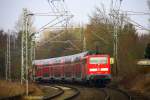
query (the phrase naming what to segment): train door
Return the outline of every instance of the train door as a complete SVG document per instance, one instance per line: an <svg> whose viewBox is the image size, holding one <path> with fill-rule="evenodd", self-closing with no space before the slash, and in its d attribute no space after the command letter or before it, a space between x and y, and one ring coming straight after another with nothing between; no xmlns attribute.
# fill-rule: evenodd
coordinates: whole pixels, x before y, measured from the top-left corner
<svg viewBox="0 0 150 100"><path fill-rule="evenodd" d="M86 69L87 69L86 59L83 59L81 62L82 74L82 79L85 79L86 77L86 71L87 73Z"/></svg>
<svg viewBox="0 0 150 100"><path fill-rule="evenodd" d="M43 72L42 71L42 66L38 65L36 65L35 68L35 80L40 80L42 77Z"/></svg>
<svg viewBox="0 0 150 100"><path fill-rule="evenodd" d="M47 79L48 81L49 77L49 66L43 66L43 79Z"/></svg>
<svg viewBox="0 0 150 100"><path fill-rule="evenodd" d="M49 67L49 73L48 71L49 75L49 79L53 78L52 77L52 67L51 66L47 66Z"/></svg>
<svg viewBox="0 0 150 100"><path fill-rule="evenodd" d="M55 80L60 80L62 75L62 67L59 65L54 65L52 69L53 69L53 78L57 79Z"/></svg>
<svg viewBox="0 0 150 100"><path fill-rule="evenodd" d="M76 62L75 68L75 72L76 80L81 80L82 78L82 66L80 62L78 62L77 64Z"/></svg>
<svg viewBox="0 0 150 100"><path fill-rule="evenodd" d="M73 69L72 71L73 67L71 64L65 64L64 69L65 69L64 72L65 75L65 79L70 80L72 79L73 73Z"/></svg>

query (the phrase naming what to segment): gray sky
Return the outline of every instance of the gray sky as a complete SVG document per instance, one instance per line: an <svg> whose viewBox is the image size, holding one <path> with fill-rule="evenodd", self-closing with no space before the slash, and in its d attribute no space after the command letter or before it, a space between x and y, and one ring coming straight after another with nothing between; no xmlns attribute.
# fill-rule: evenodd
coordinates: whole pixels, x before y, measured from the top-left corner
<svg viewBox="0 0 150 100"><path fill-rule="evenodd" d="M0 29L4 29L6 31L9 29L14 29L15 24L18 18L22 12L22 8L27 8L31 11L35 13L50 12L50 8L47 2L47 0L0 0ZM103 3L107 9L110 9L110 1L112 0L65 0L66 4L68 8L74 15L73 22L77 24L80 23L86 24L89 20L88 15L92 15L92 13L95 9L96 5L98 7L100 7L101 3ZM148 12L147 0L123 0L121 9L126 10L130 10L138 12ZM149 16L131 16L131 18L143 26L148 28L148 20ZM48 22L47 19L48 18L40 17L35 17L34 21L36 22L34 24L37 29L39 28Z"/></svg>

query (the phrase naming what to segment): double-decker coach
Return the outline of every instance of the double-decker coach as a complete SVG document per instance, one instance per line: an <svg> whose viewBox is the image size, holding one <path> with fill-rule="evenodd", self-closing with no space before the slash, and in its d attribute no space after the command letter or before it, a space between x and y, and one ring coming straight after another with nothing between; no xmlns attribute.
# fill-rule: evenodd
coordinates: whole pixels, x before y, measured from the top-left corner
<svg viewBox="0 0 150 100"><path fill-rule="evenodd" d="M106 83L110 81L111 79L111 73L110 60L110 56L106 54L89 54L89 52L85 52L77 54L61 57L46 59L38 60L34 60L33 62L35 73L35 80L40 81L51 81L55 80L64 81L77 81L91 83L97 83L101 82L102 83Z"/></svg>

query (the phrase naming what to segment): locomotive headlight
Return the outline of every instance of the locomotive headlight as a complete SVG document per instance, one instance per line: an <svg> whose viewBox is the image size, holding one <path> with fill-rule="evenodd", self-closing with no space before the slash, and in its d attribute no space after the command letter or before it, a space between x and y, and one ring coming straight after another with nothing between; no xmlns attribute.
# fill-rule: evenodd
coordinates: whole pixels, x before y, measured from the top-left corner
<svg viewBox="0 0 150 100"><path fill-rule="evenodd" d="M108 68L101 68L101 71L108 71Z"/></svg>
<svg viewBox="0 0 150 100"><path fill-rule="evenodd" d="M90 72L98 71L97 70L97 68L90 68Z"/></svg>

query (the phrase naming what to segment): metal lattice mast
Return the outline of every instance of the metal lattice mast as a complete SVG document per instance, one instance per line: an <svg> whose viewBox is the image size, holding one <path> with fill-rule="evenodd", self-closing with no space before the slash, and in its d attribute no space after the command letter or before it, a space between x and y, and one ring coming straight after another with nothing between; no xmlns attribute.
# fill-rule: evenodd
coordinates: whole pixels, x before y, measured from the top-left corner
<svg viewBox="0 0 150 100"><path fill-rule="evenodd" d="M6 67L5 72L6 80L11 80L11 60L10 47L10 31L8 30L7 43L6 47L7 45L6 56L5 60L6 58Z"/></svg>
<svg viewBox="0 0 150 100"><path fill-rule="evenodd" d="M35 36L34 36L29 39L31 39L30 42L30 66L31 66L33 67L31 68L30 69L30 73L32 71L32 75L31 73L32 76L29 76L31 80L34 80L33 74L34 76L33 72L34 74L33 70L34 72L33 68L34 70L34 66L32 66L32 62L34 59L35 61ZM31 70L31 69L32 69L32 70Z"/></svg>
<svg viewBox="0 0 150 100"><path fill-rule="evenodd" d="M28 95L28 64L29 66L28 59L29 59L28 54L28 48L29 50L28 45L28 35L29 37L28 32L29 32L28 29L28 20L27 16L28 17L26 12L25 19L26 17L25 22L25 50L26 48L25 53L26 57L25 55L25 62L26 60L25 64L26 66L25 67L26 75L25 73L26 77L26 95Z"/></svg>
<svg viewBox="0 0 150 100"><path fill-rule="evenodd" d="M6 76L6 80L8 80L8 65L9 67L8 62L8 58L9 54L8 56L9 48L8 50L9 46L8 37L7 35L7 39L6 50L6 70L5 68L6 73L5 71Z"/></svg>
<svg viewBox="0 0 150 100"><path fill-rule="evenodd" d="M22 85L25 78L24 77L24 31L22 31L21 36L21 83ZM24 29L23 28L23 30L24 30Z"/></svg>
<svg viewBox="0 0 150 100"><path fill-rule="evenodd" d="M112 32L113 38L113 52L114 62L115 62L114 66L115 70L114 68L114 74L117 74L117 51L116 53L117 49L117 44L116 46L117 41L116 43L117 37L116 39L117 34L117 30L116 21L114 9L114 0L111 0L110 9L110 19L112 20L113 28L113 34Z"/></svg>
<svg viewBox="0 0 150 100"><path fill-rule="evenodd" d="M5 79L8 80L8 65L7 54L7 50L6 48L5 57ZM7 45L6 44L6 46L7 46Z"/></svg>
<svg viewBox="0 0 150 100"><path fill-rule="evenodd" d="M26 85L26 95L28 95L28 78L29 64L30 66L32 61L30 60L33 59L29 57L31 57L32 50L31 49L31 40L33 40L29 38L29 31L30 33L29 28L29 20L28 16L29 16L27 9L23 9L23 23L22 30L23 28L21 39L22 44L21 47L21 83L22 85L25 81Z"/></svg>
<svg viewBox="0 0 150 100"><path fill-rule="evenodd" d="M28 22L27 13L27 9L23 9L24 14L23 17L23 28L22 35L22 39L21 43L22 41L21 51L22 49L21 54L21 59L22 57L21 62L21 85L25 80L26 86L26 95L28 95L28 63L29 65L28 61L28 57L29 59L28 54L28 48L29 50L28 45Z"/></svg>
<svg viewBox="0 0 150 100"><path fill-rule="evenodd" d="M117 77L118 71L118 23L117 25L118 19L118 14L117 16L118 11L117 13L113 8L111 11L113 23L113 54L114 60L115 64L114 62L115 67L114 71L115 69L115 73Z"/></svg>
<svg viewBox="0 0 150 100"><path fill-rule="evenodd" d="M23 20L22 18L23 23L21 37L21 83L22 85L25 79L25 27L26 25L25 24L26 16L25 16L27 12L26 9L23 9Z"/></svg>
<svg viewBox="0 0 150 100"><path fill-rule="evenodd" d="M11 60L10 47L10 31L8 31L9 35L8 36L8 77L10 81L11 79Z"/></svg>
<svg viewBox="0 0 150 100"><path fill-rule="evenodd" d="M114 42L113 46L114 44L113 49L113 55L115 62L114 66L115 64L115 72L117 77L118 73L118 59L119 61L118 56L118 45L119 41L118 40L118 36L119 32L118 32L120 25L119 27L120 23L120 15L119 17L120 13L121 12L119 12L122 1L123 0L119 0L120 2L118 10L116 7L115 8L114 5L114 1L112 0L111 3L111 7L110 5L111 9L110 7L111 16L113 21L113 44ZM116 2L115 5L116 6ZM116 8L117 10L115 10ZM117 0L116 1L117 3Z"/></svg>
<svg viewBox="0 0 150 100"><path fill-rule="evenodd" d="M114 38L114 55L113 53L115 60L115 66L116 76L118 73L118 27L116 22L115 21L114 27L113 38L114 36L113 40Z"/></svg>

